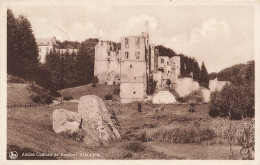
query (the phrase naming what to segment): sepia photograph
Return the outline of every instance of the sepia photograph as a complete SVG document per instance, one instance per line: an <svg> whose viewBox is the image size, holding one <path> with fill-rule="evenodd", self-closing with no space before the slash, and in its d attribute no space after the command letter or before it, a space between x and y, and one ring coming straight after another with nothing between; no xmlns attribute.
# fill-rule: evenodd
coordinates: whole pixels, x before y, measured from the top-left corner
<svg viewBox="0 0 260 165"><path fill-rule="evenodd" d="M1 63L4 63L1 71L5 86L6 94L1 114L7 129L2 129L5 139L4 159L8 162L15 160L208 160L240 160L245 163L257 164L256 153L256 130L259 118L255 120L256 102L255 75L256 70L255 61L259 56L256 51L260 46L255 34L259 34L256 20L260 2L252 1L235 5L229 1L220 3L181 3L186 1L141 1L98 1L81 2L69 1L62 3L56 1L20 1L7 1L1 4L1 25L7 30L1 33Z"/></svg>

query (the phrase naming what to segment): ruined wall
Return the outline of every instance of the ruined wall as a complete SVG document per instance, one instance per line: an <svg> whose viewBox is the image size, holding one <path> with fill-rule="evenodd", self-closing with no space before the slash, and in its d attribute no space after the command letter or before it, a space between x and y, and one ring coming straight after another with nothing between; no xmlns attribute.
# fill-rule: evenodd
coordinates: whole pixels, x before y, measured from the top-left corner
<svg viewBox="0 0 260 165"><path fill-rule="evenodd" d="M107 80L108 82L109 80L109 85L112 85L114 80L113 80L117 74L118 76L120 72L120 51L113 47L113 43L106 41L99 41L95 47L95 57L94 72L94 76L97 76L98 79L100 84L105 84Z"/></svg>
<svg viewBox="0 0 260 165"><path fill-rule="evenodd" d="M175 56L171 58L170 59L171 72L170 77L171 83L172 83L174 87L177 82L178 78L180 74L180 56Z"/></svg>
<svg viewBox="0 0 260 165"><path fill-rule="evenodd" d="M158 67L159 71L161 69L163 69L162 76L162 78L163 80L170 79L171 71L170 61L168 56L159 56L158 59Z"/></svg>
<svg viewBox="0 0 260 165"><path fill-rule="evenodd" d="M156 86L157 89L161 87L162 87L162 72L158 71L157 71L153 73L153 80L157 81Z"/></svg>

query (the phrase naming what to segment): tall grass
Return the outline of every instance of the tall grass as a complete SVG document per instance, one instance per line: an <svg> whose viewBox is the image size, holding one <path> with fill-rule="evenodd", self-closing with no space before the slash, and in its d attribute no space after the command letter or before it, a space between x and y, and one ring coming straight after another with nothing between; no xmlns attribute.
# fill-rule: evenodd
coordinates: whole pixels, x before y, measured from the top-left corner
<svg viewBox="0 0 260 165"><path fill-rule="evenodd" d="M146 141L151 141L156 140L175 143L200 143L206 141L210 141L213 143L222 143L223 141L227 141L230 135L232 136L232 143L240 145L239 141L243 135L245 131L242 130L247 129L248 125L254 125L254 122L250 121L232 121L225 119L212 119L214 120L202 121L197 121L177 122L173 122L170 124L165 126L147 130L146 133ZM232 126L230 128L230 121Z"/></svg>

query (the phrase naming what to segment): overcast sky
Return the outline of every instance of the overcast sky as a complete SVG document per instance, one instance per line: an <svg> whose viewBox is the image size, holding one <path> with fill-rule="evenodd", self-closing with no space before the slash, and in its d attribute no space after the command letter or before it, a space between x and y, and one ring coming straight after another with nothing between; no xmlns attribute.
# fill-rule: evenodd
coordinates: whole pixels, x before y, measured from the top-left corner
<svg viewBox="0 0 260 165"><path fill-rule="evenodd" d="M147 19L149 23L148 28L151 40L150 43L157 45L161 44L172 49L177 53L182 53L188 56L195 57L201 66L203 60L209 72L217 72L227 67L240 63L245 63L249 60L254 59L254 7L242 7L238 6L234 7L212 6L141 6L103 6L92 5L90 6L76 6L72 7L64 6L56 6L49 7L37 6L10 6L15 15L25 14L30 21L36 38L45 38L54 36L61 41L67 40L78 41L83 41L89 38L101 38L105 40L111 40L116 42L120 42L120 37L131 35L138 35L147 30L145 24Z"/></svg>

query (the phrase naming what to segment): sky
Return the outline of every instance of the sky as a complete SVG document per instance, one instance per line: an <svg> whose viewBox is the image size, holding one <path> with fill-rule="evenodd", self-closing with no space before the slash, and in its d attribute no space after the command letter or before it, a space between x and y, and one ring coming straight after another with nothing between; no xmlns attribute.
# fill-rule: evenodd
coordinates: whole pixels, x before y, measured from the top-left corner
<svg viewBox="0 0 260 165"><path fill-rule="evenodd" d="M77 41L83 41L89 38L100 38L103 40L109 40L119 42L121 37L131 35L139 35L143 32L147 32L147 27L145 24L148 20L148 30L150 37L150 43L157 45L163 45L172 49L178 54L181 53L188 56L193 57L200 63L204 62L209 73L218 71L236 64L243 63L254 59L254 8L249 6L183 6L147 5L143 6L139 5L128 6L124 5L97 5L94 4L86 6L54 6L9 6L17 18L21 14L25 15L31 23L34 34L36 38L47 38L55 36L60 41L68 40Z"/></svg>

